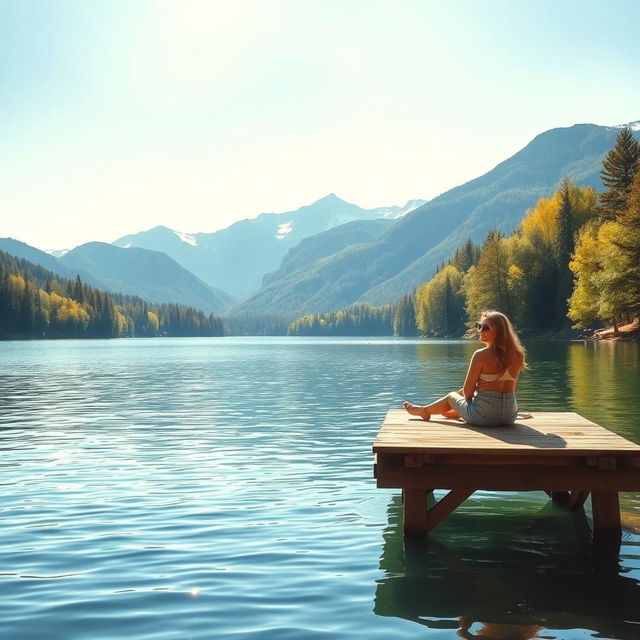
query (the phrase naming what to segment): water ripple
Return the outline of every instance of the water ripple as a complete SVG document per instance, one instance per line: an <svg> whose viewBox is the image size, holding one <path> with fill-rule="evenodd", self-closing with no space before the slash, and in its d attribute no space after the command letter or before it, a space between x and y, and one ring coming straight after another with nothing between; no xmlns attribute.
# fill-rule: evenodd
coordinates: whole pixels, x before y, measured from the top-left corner
<svg viewBox="0 0 640 640"><path fill-rule="evenodd" d="M562 603L561 629L596 629L600 637L626 637L640 569L640 503L634 494L623 495L624 534L620 575L608 587L617 600L609 615L597 603L602 594L589 578L589 566L566 513L551 506L544 495L481 492L440 525L428 552L409 554L399 531L400 506L397 493L377 490L372 479L371 443L387 410L405 399L423 400L460 385L472 344L396 340L259 340L186 339L0 343L3 370L0 387L0 441L3 491L0 500L0 629L7 638L113 639L118 638L231 638L312 640L316 638L450 638L466 614L496 624L511 611L520 625L534 614L548 638L562 638L548 592ZM528 409L561 409L567 404L596 420L601 409L587 404L594 393L616 393L598 353L570 347L561 356L544 345L531 348L532 371L522 384L521 400ZM620 398L614 415L618 432L639 435L632 410ZM576 589L586 605L548 586L552 575ZM624 351L625 379L637 382L637 362ZM596 369L604 391L595 392L588 374Z"/></svg>

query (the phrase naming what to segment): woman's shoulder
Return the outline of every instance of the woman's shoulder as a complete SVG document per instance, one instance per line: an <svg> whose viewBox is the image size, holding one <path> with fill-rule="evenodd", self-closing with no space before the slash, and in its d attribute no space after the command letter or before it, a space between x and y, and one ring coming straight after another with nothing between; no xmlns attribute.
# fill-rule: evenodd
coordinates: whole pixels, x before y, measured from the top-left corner
<svg viewBox="0 0 640 640"><path fill-rule="evenodd" d="M482 362L487 360L492 354L492 352L489 347L484 347L476 350L473 354L472 359L478 362Z"/></svg>

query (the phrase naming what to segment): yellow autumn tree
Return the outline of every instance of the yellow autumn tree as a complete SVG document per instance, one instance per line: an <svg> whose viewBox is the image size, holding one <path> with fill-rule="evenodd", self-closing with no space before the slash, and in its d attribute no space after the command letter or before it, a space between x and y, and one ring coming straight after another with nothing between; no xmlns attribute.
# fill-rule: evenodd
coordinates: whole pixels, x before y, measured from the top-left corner
<svg viewBox="0 0 640 640"><path fill-rule="evenodd" d="M532 209L527 210L525 217L520 225L520 233L527 239L550 248L554 247L558 233L558 218L562 205L562 194L559 189L551 198L541 198ZM572 228L576 231L589 221L596 217L597 207L597 193L593 187L581 187L570 182L567 189L571 206Z"/></svg>
<svg viewBox="0 0 640 640"><path fill-rule="evenodd" d="M418 329L422 334L431 333L448 336L463 333L465 322L464 304L465 300L462 291L463 274L455 266L447 265L441 270L428 282L422 285L416 293L416 321Z"/></svg>
<svg viewBox="0 0 640 640"><path fill-rule="evenodd" d="M618 215L615 222L606 222L598 227L595 222L586 226L579 235L574 255L570 265L575 281L574 292L570 299L568 315L578 328L584 328L597 321L611 322L616 330L619 323L637 318L640 313L640 171L636 171L626 196L626 206Z"/></svg>
<svg viewBox="0 0 640 640"><path fill-rule="evenodd" d="M568 317L573 321L576 328L585 328L599 319L598 305L599 293L596 283L596 276L602 268L599 255L600 246L598 236L598 227L590 224L581 230L577 239L575 252L569 266L573 273L575 285L573 293L569 300Z"/></svg>
<svg viewBox="0 0 640 640"><path fill-rule="evenodd" d="M147 321L150 331L154 335L158 333L159 329L159 319L157 314L151 311L147 311Z"/></svg>
<svg viewBox="0 0 640 640"><path fill-rule="evenodd" d="M575 280L575 287L569 302L568 317L573 321L576 328L587 327L596 321L610 322L616 329L619 322L631 319L630 310L637 306L637 287L628 287L630 276L637 268L621 248L620 243L625 241L626 235L624 227L614 222L607 222L599 226L588 226L580 233L573 258L570 264Z"/></svg>

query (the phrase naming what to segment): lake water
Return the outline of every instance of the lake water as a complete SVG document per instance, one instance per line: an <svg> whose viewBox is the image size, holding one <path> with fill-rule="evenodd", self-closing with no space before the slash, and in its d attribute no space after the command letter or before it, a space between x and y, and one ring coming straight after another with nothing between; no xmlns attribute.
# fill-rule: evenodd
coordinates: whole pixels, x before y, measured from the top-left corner
<svg viewBox="0 0 640 640"><path fill-rule="evenodd" d="M551 504L544 493L476 493L431 534L428 549L403 548L399 491L377 490L372 475L371 444L388 409L406 399L422 402L461 385L474 343L371 339L222 338L0 343L0 637L14 639L311 639L496 638L525 639L640 638L640 500L637 494L622 494L623 542L617 574L604 576L594 571L589 542L590 503L578 515ZM521 378L518 396L522 410L573 410L639 443L638 394L640 387L639 344L528 343L531 370Z"/></svg>

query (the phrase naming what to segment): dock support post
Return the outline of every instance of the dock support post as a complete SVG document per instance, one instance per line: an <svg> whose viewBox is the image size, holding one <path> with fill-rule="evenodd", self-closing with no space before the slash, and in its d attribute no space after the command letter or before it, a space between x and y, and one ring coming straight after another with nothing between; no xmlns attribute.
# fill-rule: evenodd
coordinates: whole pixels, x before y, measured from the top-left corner
<svg viewBox="0 0 640 640"><path fill-rule="evenodd" d="M622 529L621 524L618 491L592 491L593 526L594 552L597 556L617 558L620 550Z"/></svg>
<svg viewBox="0 0 640 640"><path fill-rule="evenodd" d="M427 530L427 491L423 489L403 488L403 510L404 534L411 537L426 536Z"/></svg>

